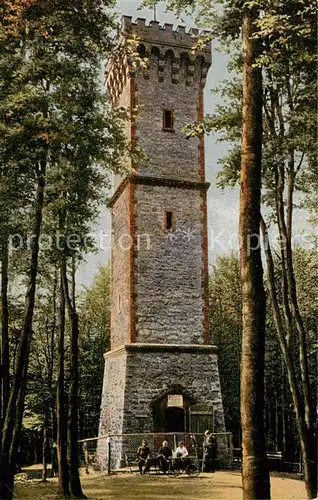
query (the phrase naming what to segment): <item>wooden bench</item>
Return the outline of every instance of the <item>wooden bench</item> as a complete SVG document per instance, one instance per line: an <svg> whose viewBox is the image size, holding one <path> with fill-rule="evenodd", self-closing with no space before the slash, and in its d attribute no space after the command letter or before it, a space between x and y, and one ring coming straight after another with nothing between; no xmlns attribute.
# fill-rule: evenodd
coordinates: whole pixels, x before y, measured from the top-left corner
<svg viewBox="0 0 318 500"><path fill-rule="evenodd" d="M282 471L283 469L283 463L284 465L282 453L281 451L268 451L267 456L268 462L271 470L277 470ZM242 452L241 448L233 448L233 462L234 466L241 467L242 463Z"/></svg>
<svg viewBox="0 0 318 500"><path fill-rule="evenodd" d="M283 469L283 461L282 452L280 451L271 451L267 453L267 457L269 465L270 470L272 470L273 467L274 469L275 470L282 471Z"/></svg>
<svg viewBox="0 0 318 500"><path fill-rule="evenodd" d="M138 460L137 453L135 452L126 452L125 455L125 467L130 470L131 473L135 472L139 472Z"/></svg>
<svg viewBox="0 0 318 500"><path fill-rule="evenodd" d="M302 466L301 462L295 462L283 461L283 470L287 472L291 472L299 474L303 473L302 472Z"/></svg>
<svg viewBox="0 0 318 500"><path fill-rule="evenodd" d="M125 466L131 473L138 472L139 472L139 460L136 452L129 452L129 451L125 453ZM156 473L160 472L160 468L156 465L149 466L154 468ZM156 458L157 454L150 453L150 459Z"/></svg>

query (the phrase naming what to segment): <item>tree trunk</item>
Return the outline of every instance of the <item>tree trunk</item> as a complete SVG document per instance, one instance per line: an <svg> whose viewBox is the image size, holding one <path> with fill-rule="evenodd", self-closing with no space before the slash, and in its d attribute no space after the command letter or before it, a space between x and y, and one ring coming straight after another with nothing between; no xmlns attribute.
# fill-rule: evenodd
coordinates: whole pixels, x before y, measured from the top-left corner
<svg viewBox="0 0 318 500"><path fill-rule="evenodd" d="M65 381L64 368L64 354L65 332L65 299L61 276L60 297L59 320L58 362L58 376L56 401L57 409L57 454L58 470L60 495L66 497L70 496L69 487L69 473L67 461L67 427L65 405L65 389L64 385Z"/></svg>
<svg viewBox="0 0 318 500"><path fill-rule="evenodd" d="M292 212L294 180L292 160L291 156L289 164L289 170L287 190L288 194L287 217L287 228L285 223L284 200L283 196L284 188L284 168L281 166L278 170L276 197L276 204L277 218L280 237L283 274L283 304L287 329L287 333L288 345L290 345L292 328L291 321L291 316L294 319L298 333L299 343L299 357L300 369L305 406L305 413L306 423L309 429L314 429L314 413L311 395L308 364L307 347L307 336L298 304L296 285L293 263L291 238L292 230ZM286 310L288 313L286 317Z"/></svg>
<svg viewBox="0 0 318 500"><path fill-rule="evenodd" d="M16 408L15 421L11 443L9 455L9 461L14 467L18 461L18 456L19 442L22 426L23 417L24 409L24 403L26 391L26 377L28 366L28 362L26 362L24 366L23 372L23 376L18 396ZM31 337L29 337L29 341L25 355L28 360L29 356L31 344Z"/></svg>
<svg viewBox="0 0 318 500"><path fill-rule="evenodd" d="M48 441L48 422L46 417L44 424L43 429L42 455L42 481L46 483L47 477L47 461Z"/></svg>
<svg viewBox="0 0 318 500"><path fill-rule="evenodd" d="M71 322L71 342L70 371L70 386L69 409L68 432L68 453L70 477L70 486L71 494L77 498L86 498L82 491L79 474L78 439L78 403L79 381L78 352L78 339L79 333L78 320L78 316L75 309L75 297L70 298L67 276L66 260L64 256L62 264L62 281L64 294L68 312L69 318ZM73 282L75 281L73 275Z"/></svg>
<svg viewBox="0 0 318 500"><path fill-rule="evenodd" d="M259 239L261 181L262 163L261 159L262 143L262 78L261 71L253 66L257 54L258 42L252 39L253 29L253 21L256 17L254 10L246 7L243 13L242 35L243 39L243 110L242 148L240 206L240 218L239 225L242 295L243 326L242 341L241 374L241 403L242 447L243 465L242 470L244 499L270 499L270 493L269 473L267 465L264 422L264 373L266 301L263 284L263 275Z"/></svg>
<svg viewBox="0 0 318 500"><path fill-rule="evenodd" d="M28 363L29 346L32 334L32 327L38 265L39 244L39 240L41 232L44 197L46 163L42 162L38 176L33 231L32 236L31 249L30 270L27 290L25 302L25 310L22 328L16 355L15 367L15 371L4 423L1 447L1 452L9 461L9 456L14 460L17 452L18 436L16 436L15 445L12 447L14 430L17 433L21 427L21 422L16 420L17 414L21 420L23 415L17 410L19 395L24 399L24 391L20 391L24 385L24 379L26 375L26 367ZM14 464L10 463L6 479L0 476L0 499L2 494L1 483L13 485L14 477ZM4 485L6 495L7 491Z"/></svg>
<svg viewBox="0 0 318 500"><path fill-rule="evenodd" d="M290 351L287 344L279 307L275 285L274 266L266 227L264 221L261 221L268 272L268 281L274 321L281 349L283 359L285 364L287 376L292 397L294 408L298 433L300 441L301 450L307 495L309 499L317 497L317 474L315 446L315 441L314 437L310 432L307 427L305 419L304 405L302 403L301 395L298 387L296 374L294 369Z"/></svg>
<svg viewBox="0 0 318 500"><path fill-rule="evenodd" d="M8 270L9 260L8 241L6 236L4 236L2 244L1 261L1 329L1 346L0 350L1 354L0 367L1 367L0 374L1 374L0 381L0 439L2 434L3 422L8 402L10 386L9 373L9 340L8 327L9 321L8 298Z"/></svg>
<svg viewBox="0 0 318 500"><path fill-rule="evenodd" d="M56 422L56 418L54 410L52 409L51 413L52 431L50 443L51 463L51 478L55 477L58 473L57 451L56 438L57 440ZM54 404L54 401L51 403Z"/></svg>
<svg viewBox="0 0 318 500"><path fill-rule="evenodd" d="M285 400L285 377L284 360L282 360L282 374L281 378L282 392L281 391L282 397L282 450L284 457L286 453L286 418L287 418L286 414L286 410L285 405L286 407Z"/></svg>

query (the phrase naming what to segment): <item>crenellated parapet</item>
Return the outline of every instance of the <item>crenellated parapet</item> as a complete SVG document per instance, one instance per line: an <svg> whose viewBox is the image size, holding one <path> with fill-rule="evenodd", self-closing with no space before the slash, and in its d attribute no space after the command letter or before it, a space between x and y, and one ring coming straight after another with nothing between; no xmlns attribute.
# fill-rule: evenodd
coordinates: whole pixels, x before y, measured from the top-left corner
<svg viewBox="0 0 318 500"><path fill-rule="evenodd" d="M116 101L123 90L129 76L134 76L137 71L142 74L145 80L155 79L160 82L169 81L174 84L180 84L188 86L197 85L204 86L207 74L211 64L211 45L210 41L200 44L200 48L194 51L193 48L198 38L205 40L208 32L192 28L188 31L182 26L177 26L175 30L173 25L165 23L162 27L159 22L153 21L146 25L146 19L138 18L134 23L131 16L123 16L121 24L121 34L119 47L107 65L106 74L106 84L113 101Z"/></svg>

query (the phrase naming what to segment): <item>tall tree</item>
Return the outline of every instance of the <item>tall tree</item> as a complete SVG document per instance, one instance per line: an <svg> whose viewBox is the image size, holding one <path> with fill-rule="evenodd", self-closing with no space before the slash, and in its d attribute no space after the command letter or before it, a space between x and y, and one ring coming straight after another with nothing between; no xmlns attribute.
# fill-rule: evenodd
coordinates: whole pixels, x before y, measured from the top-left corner
<svg viewBox="0 0 318 500"><path fill-rule="evenodd" d="M69 472L67 460L67 432L65 382L65 305L64 288L62 282L62 277L60 277L60 293L59 316L59 328L58 351L58 363L57 386L56 404L57 420L57 451L58 467L59 487L60 495L68 497L70 492L69 485Z"/></svg>
<svg viewBox="0 0 318 500"><path fill-rule="evenodd" d="M98 433L98 428L100 408L100 397L102 390L102 386L104 366L104 360L101 354L106 352L109 348L110 328L110 270L108 266L100 267L91 286L87 287L79 296L78 301L79 305L78 309L79 313L80 337L79 351L80 361L80 431L82 438L87 437L95 437Z"/></svg>
<svg viewBox="0 0 318 500"><path fill-rule="evenodd" d="M209 304L211 331L211 343L218 346L218 361L226 428L233 436L233 446L239 448L241 444L240 401L240 364L242 337L242 312L241 295L240 268L238 256L234 253L229 256L219 257L213 266L209 282L209 289L210 297Z"/></svg>
<svg viewBox="0 0 318 500"><path fill-rule="evenodd" d="M261 1L245 2L191 0L173 0L167 2L168 7L175 9L179 12L184 9L199 9L199 18L207 27L215 14L218 22L213 24L221 38L233 37L237 40L241 35L242 43L243 88L241 148L242 150L240 180L241 187L239 232L241 263L242 305L243 322L241 368L241 411L243 462L242 474L243 478L243 498L270 498L270 485L267 464L264 425L264 374L266 301L263 284L263 273L259 241L260 233L260 218L262 159L262 73L256 62L261 54L261 43L256 38L256 23L260 17ZM216 11L217 3L222 5L221 15Z"/></svg>
<svg viewBox="0 0 318 500"><path fill-rule="evenodd" d="M240 184L240 216L239 225L243 323L241 365L241 413L243 466L242 470L244 498L270 498L270 485L267 465L264 420L264 368L266 301L263 283L263 274L260 245L260 218L262 158L262 72L255 64L260 53L259 42L253 38L255 33L255 25L259 12L257 8L244 5L243 10L242 32L243 54L243 67L242 146Z"/></svg>
<svg viewBox="0 0 318 500"><path fill-rule="evenodd" d="M4 424L1 449L10 464L9 473L2 477L1 486L5 490L1 493L4 498L12 496L13 472L22 420L28 357L31 341L36 285L37 281L40 237L42 229L43 210L46 202L45 191L49 194L52 181L51 173L58 165L68 164L113 165L124 143L116 114L111 116L100 87L99 76L101 68L101 59L111 47L111 31L114 25L112 16L106 8L112 5L112 1L76 2L67 5L61 0L53 0L44 4L38 0L29 1L5 1L1 5L2 20L0 38L1 45L0 56L2 68L8 65L10 70L5 70L3 83L4 97L1 101L1 169L8 175L8 164L24 172L32 188L32 204L28 215L32 232L30 237L29 278L25 302L25 313L17 351L14 376ZM23 215L25 208L22 203L20 210Z"/></svg>
<svg viewBox="0 0 318 500"><path fill-rule="evenodd" d="M269 223L276 223L279 235L280 265L273 261L273 274L268 270L270 276L275 277L278 271L281 276L280 285L275 288L277 295L277 307L282 306L282 325L276 324L278 339L282 327L288 348L297 340L299 362L293 357L288 369L292 369L296 381L300 373L301 385L298 389L300 396L299 403L302 409L296 412L297 419L305 418L309 443L315 442L313 398L310 387L307 347L308 337L299 305L292 245L294 212L296 206L306 208L313 195L316 163L313 147L316 140L316 119L314 115L317 104L316 79L315 75L316 45L315 21L317 8L313 2L301 2L277 2L268 6L264 5L263 16L257 20L255 37L263 40L262 50L256 62L263 72L263 116L264 122L263 153L263 201ZM233 145L229 155L222 160L223 167L219 175L220 186L235 185L239 179L241 166L240 133L242 122L242 83L240 77L235 77L223 87L222 94L225 99L215 115L206 118L203 129L221 131L222 140L230 140ZM305 477L309 497L315 495L316 488L315 483L316 455L309 444L303 445L302 449L309 448L302 460L307 462ZM235 64L231 63L231 67L240 72L242 65L241 57L238 53ZM291 392L295 391L295 386L289 377L289 385ZM287 362L281 341L283 359ZM303 422L298 422L298 430L303 426ZM297 393L292 398L297 401ZM267 260L269 268L271 260ZM270 303L274 307L275 301Z"/></svg>

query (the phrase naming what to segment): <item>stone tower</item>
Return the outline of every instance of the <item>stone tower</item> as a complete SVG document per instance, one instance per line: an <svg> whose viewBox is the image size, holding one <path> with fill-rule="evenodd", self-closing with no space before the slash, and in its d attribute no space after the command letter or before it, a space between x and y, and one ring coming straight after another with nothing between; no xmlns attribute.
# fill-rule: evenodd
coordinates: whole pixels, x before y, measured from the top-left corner
<svg viewBox="0 0 318 500"><path fill-rule="evenodd" d="M141 149L145 156L126 177L115 176L114 193L109 203L112 214L112 249L111 350L105 354L105 369L99 435L127 433L204 431L209 426L224 432L224 421L218 369L216 347L209 344L207 211L206 195L209 184L205 182L204 149L203 138L187 137L181 130L185 124L200 120L203 114L203 92L206 76L211 63L211 49L209 44L195 55L191 50L196 29L186 33L184 27L165 24L162 28L157 21L146 26L144 18L132 23L131 17L124 16L122 20L122 38L124 42L137 36L137 51L142 61L134 64L133 59L122 52L114 55L107 68L106 83L114 105L129 108L131 115L127 129L128 138ZM201 407L211 408L211 412L203 411L200 418Z"/></svg>

